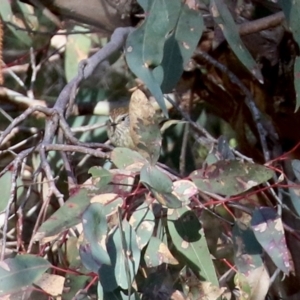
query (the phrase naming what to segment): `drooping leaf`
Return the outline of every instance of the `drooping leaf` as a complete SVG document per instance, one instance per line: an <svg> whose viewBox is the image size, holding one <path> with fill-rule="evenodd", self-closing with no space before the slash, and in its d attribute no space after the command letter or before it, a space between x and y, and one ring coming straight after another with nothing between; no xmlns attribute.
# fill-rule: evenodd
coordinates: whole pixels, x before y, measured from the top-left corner
<svg viewBox="0 0 300 300"><path fill-rule="evenodd" d="M168 176L163 173L154 166L144 165L141 171L140 176L140 180L154 195L157 200L163 205L169 208L177 208L182 207L182 203L176 196L173 192L173 186L172 182Z"/></svg>
<svg viewBox="0 0 300 300"><path fill-rule="evenodd" d="M136 233L138 246L142 250L149 240L152 235L155 224L155 217L152 211L152 207L151 207L146 203L144 203L135 209L130 218L129 223L134 229Z"/></svg>
<svg viewBox="0 0 300 300"><path fill-rule="evenodd" d="M231 196L239 194L248 190L253 187L265 182L273 177L273 171L261 165L233 160L228 161L224 160L225 161L219 161L200 170L197 170L191 173L190 177L199 189L213 193L221 194L225 196Z"/></svg>
<svg viewBox="0 0 300 300"><path fill-rule="evenodd" d="M91 39L89 34L77 34L73 35L68 35L67 40L65 54L65 59L64 63L66 78L68 82L75 77L78 73L78 65L80 61L87 58L91 45ZM73 29L78 31L83 30L84 32L84 27L76 25Z"/></svg>
<svg viewBox="0 0 300 300"><path fill-rule="evenodd" d="M92 254L91 246L85 239L79 246L79 255L82 263L84 267L88 270L97 274L98 270L101 268L102 264L101 262L94 258Z"/></svg>
<svg viewBox="0 0 300 300"><path fill-rule="evenodd" d="M135 90L132 95L129 106L130 128L130 135L137 150L140 154L144 157L153 165L155 165L159 157L162 139L159 126L158 121L156 117L156 112L154 108L144 93L140 90Z"/></svg>
<svg viewBox="0 0 300 300"><path fill-rule="evenodd" d="M146 265L150 268L159 266L163 263L174 265L178 264L178 262L171 253L166 244L163 243L159 238L155 237L151 237L151 238L147 247L144 257Z"/></svg>
<svg viewBox="0 0 300 300"><path fill-rule="evenodd" d="M66 201L64 205L57 210L53 215L42 224L35 235L34 239L39 241L45 237L53 236L81 222L81 216L84 211L90 203L90 199L88 196L88 191L85 189L81 189L73 195Z"/></svg>
<svg viewBox="0 0 300 300"><path fill-rule="evenodd" d="M165 104L163 95L162 91L160 87L160 83L156 81L156 79L152 71L147 63L143 59L143 52L145 47L144 42L145 26L145 22L143 25L131 33L128 37L126 43L126 60L128 65L133 73L145 83L152 94L158 103L162 110L165 116L168 116L168 112Z"/></svg>
<svg viewBox="0 0 300 300"><path fill-rule="evenodd" d="M99 281L98 283L97 292L98 299L105 300L126 300L130 299L135 300L141 300L141 299L136 291L132 290L131 291L130 297L129 298L129 293L118 288L111 292L105 292L104 293L103 288Z"/></svg>
<svg viewBox="0 0 300 300"><path fill-rule="evenodd" d="M111 265L103 265L99 270L99 279L103 288L105 292L110 292L114 290L119 286L125 290L129 288L128 283L128 277L129 275L131 284L137 272L139 266L140 258L140 250L137 243L135 233L133 228L129 224L126 220L123 220L122 225L123 232L119 227L109 236L107 243L107 248L111 261ZM124 238L126 246L126 249L123 248L122 242L122 238ZM129 266L129 270L125 269L127 264ZM124 261L127 260L127 263ZM128 275L127 270L129 273Z"/></svg>
<svg viewBox="0 0 300 300"><path fill-rule="evenodd" d="M147 17L142 25L128 36L126 46L126 59L129 66L133 73L145 83L166 116L168 115L161 87L162 86L164 92L170 91L175 85L179 79L183 71L184 66L190 58L198 42L202 32L203 26L202 16L197 12L184 5L178 0L169 1L165 0L155 0L151 1L142 1L141 4L145 11Z"/></svg>
<svg viewBox="0 0 300 300"><path fill-rule="evenodd" d="M255 269L262 266L263 262L261 258L262 252L262 248L256 239L254 234L250 227L240 222L235 222L232 232L233 237L234 253L235 251L234 260L235 264L239 272L246 275Z"/></svg>
<svg viewBox="0 0 300 300"><path fill-rule="evenodd" d="M194 51L200 39L204 26L202 15L198 12L190 8L186 5L183 5L178 16L178 19L173 29L171 34L166 41L164 49L164 54L162 63L163 73L163 79L161 87L163 92L167 93L171 91L179 80L183 72L185 66L188 62Z"/></svg>
<svg viewBox="0 0 300 300"><path fill-rule="evenodd" d="M300 4L298 1L288 0L278 0L278 3L281 7L288 23L289 27L289 28L293 34L294 39L295 39L299 46L300 46L300 22L299 18L300 10Z"/></svg>
<svg viewBox="0 0 300 300"><path fill-rule="evenodd" d="M244 298L264 300L269 288L270 278L261 258L262 252L262 248L256 239L253 232L250 227L240 222L236 222L233 228L232 235L233 235L234 255L234 261L238 271L234 279L235 284L240 290Z"/></svg>
<svg viewBox="0 0 300 300"><path fill-rule="evenodd" d="M250 53L244 45L239 35L238 29L230 12L227 6L224 1L220 0L211 0L210 10L213 17L215 21L219 26L222 30L224 35L232 50L249 71L257 78L257 80L263 83L263 77L259 68L255 61L252 57Z"/></svg>
<svg viewBox="0 0 300 300"><path fill-rule="evenodd" d="M209 252L205 236L199 220L193 212L184 207L179 209L168 209L168 218L167 222L170 235L175 248L184 258L187 265L200 277L218 287L219 285L210 253Z"/></svg>
<svg viewBox="0 0 300 300"><path fill-rule="evenodd" d="M237 273L235 276L234 281L237 287L241 290L243 298L241 299L247 299L264 300L268 292L270 284L270 277L266 268L263 264L262 266L252 270L247 276L241 273Z"/></svg>
<svg viewBox="0 0 300 300"><path fill-rule="evenodd" d="M42 275L51 265L48 261L40 257L37 257L33 255L25 254L27 255L19 255L13 258L9 258L5 260L0 263L0 295L10 294L10 293L19 291L21 289L32 284L35 281L39 279Z"/></svg>
<svg viewBox="0 0 300 300"><path fill-rule="evenodd" d="M122 169L126 169L135 170L139 171L146 162L147 164L147 160L139 153L130 149L126 148L117 147L116 149L115 147L111 154L111 158L112 162L116 165L117 168Z"/></svg>
<svg viewBox="0 0 300 300"><path fill-rule="evenodd" d="M89 243L91 250L91 254L95 260L96 260L100 263L105 264L110 264L110 259L106 247L106 241L108 228L106 219L106 215L103 212L105 207L99 203L92 203L86 210L83 215L82 218L84 237L87 243Z"/></svg>
<svg viewBox="0 0 300 300"><path fill-rule="evenodd" d="M281 218L279 217L274 209L269 207L262 207L254 211L251 222L252 227L256 238L261 245L268 254L276 266L286 274L288 274L294 269L290 262L290 255L287 246L283 226Z"/></svg>

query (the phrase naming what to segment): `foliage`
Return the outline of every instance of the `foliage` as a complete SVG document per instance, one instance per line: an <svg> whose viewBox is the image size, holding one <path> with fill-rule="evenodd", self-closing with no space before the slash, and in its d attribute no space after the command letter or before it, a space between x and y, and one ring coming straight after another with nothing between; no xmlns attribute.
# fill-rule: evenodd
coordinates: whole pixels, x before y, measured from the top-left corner
<svg viewBox="0 0 300 300"><path fill-rule="evenodd" d="M195 1L140 0L123 6L112 0L107 11L118 16L115 25L107 15L100 33L92 26L98 26L86 11L76 11L73 16L41 1L34 7L23 1L3 1L0 13L0 42L3 36L3 70L4 84L0 88L1 137L0 212L2 235L0 273L0 296L10 298L43 299L199 299L274 299L300 296L299 286L292 283L300 280L298 255L300 237L297 230L300 216L299 196L300 166L297 151L299 138L293 127L300 119L296 111L299 106L298 46L299 36L298 3L294 1L239 1L235 4L225 0ZM132 149L115 147L106 144L105 122L110 109L120 106L129 106L130 132L133 143ZM285 99L276 82L286 82ZM111 29L130 22L133 27L119 28L110 36ZM284 16L291 32L283 29ZM107 1L97 3L104 9ZM282 114L288 124L282 124Z"/></svg>

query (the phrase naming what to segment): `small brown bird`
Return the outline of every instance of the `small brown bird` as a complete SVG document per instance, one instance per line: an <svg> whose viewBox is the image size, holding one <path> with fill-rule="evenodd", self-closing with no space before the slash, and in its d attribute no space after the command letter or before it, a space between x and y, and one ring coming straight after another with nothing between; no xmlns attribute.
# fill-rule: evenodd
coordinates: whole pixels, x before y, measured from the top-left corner
<svg viewBox="0 0 300 300"><path fill-rule="evenodd" d="M114 109L113 109L110 114L109 119L107 122L107 132L109 139L114 146L120 147L124 147L132 149L135 149L135 147L130 134L130 121L129 116L128 107L119 107Z"/></svg>

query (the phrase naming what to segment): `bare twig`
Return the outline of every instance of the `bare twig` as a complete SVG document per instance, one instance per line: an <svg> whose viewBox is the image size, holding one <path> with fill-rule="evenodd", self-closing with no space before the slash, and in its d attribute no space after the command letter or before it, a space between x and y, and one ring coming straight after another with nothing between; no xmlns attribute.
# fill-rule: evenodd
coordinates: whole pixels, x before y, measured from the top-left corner
<svg viewBox="0 0 300 300"><path fill-rule="evenodd" d="M188 142L189 132L189 124L187 123L182 126L184 126L184 130L182 143L180 155L180 164L179 166L180 174L183 176L185 172L186 166L186 158Z"/></svg>
<svg viewBox="0 0 300 300"><path fill-rule="evenodd" d="M285 19L284 13L283 12L279 12L272 15L255 20L243 23L239 25L238 24L239 33L242 37L243 36L254 33L274 27L275 27L281 24Z"/></svg>

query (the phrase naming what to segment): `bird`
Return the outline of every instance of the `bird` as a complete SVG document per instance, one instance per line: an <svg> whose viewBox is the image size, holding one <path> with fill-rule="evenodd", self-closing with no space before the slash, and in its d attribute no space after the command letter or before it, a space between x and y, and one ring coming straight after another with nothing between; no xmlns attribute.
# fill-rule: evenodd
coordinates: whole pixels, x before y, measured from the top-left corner
<svg viewBox="0 0 300 300"><path fill-rule="evenodd" d="M131 137L130 132L130 127L129 108L127 107L118 107L111 110L109 118L106 125L107 125L107 131L108 137L110 141L114 146L119 147L123 147L131 149L135 149L135 145Z"/></svg>

